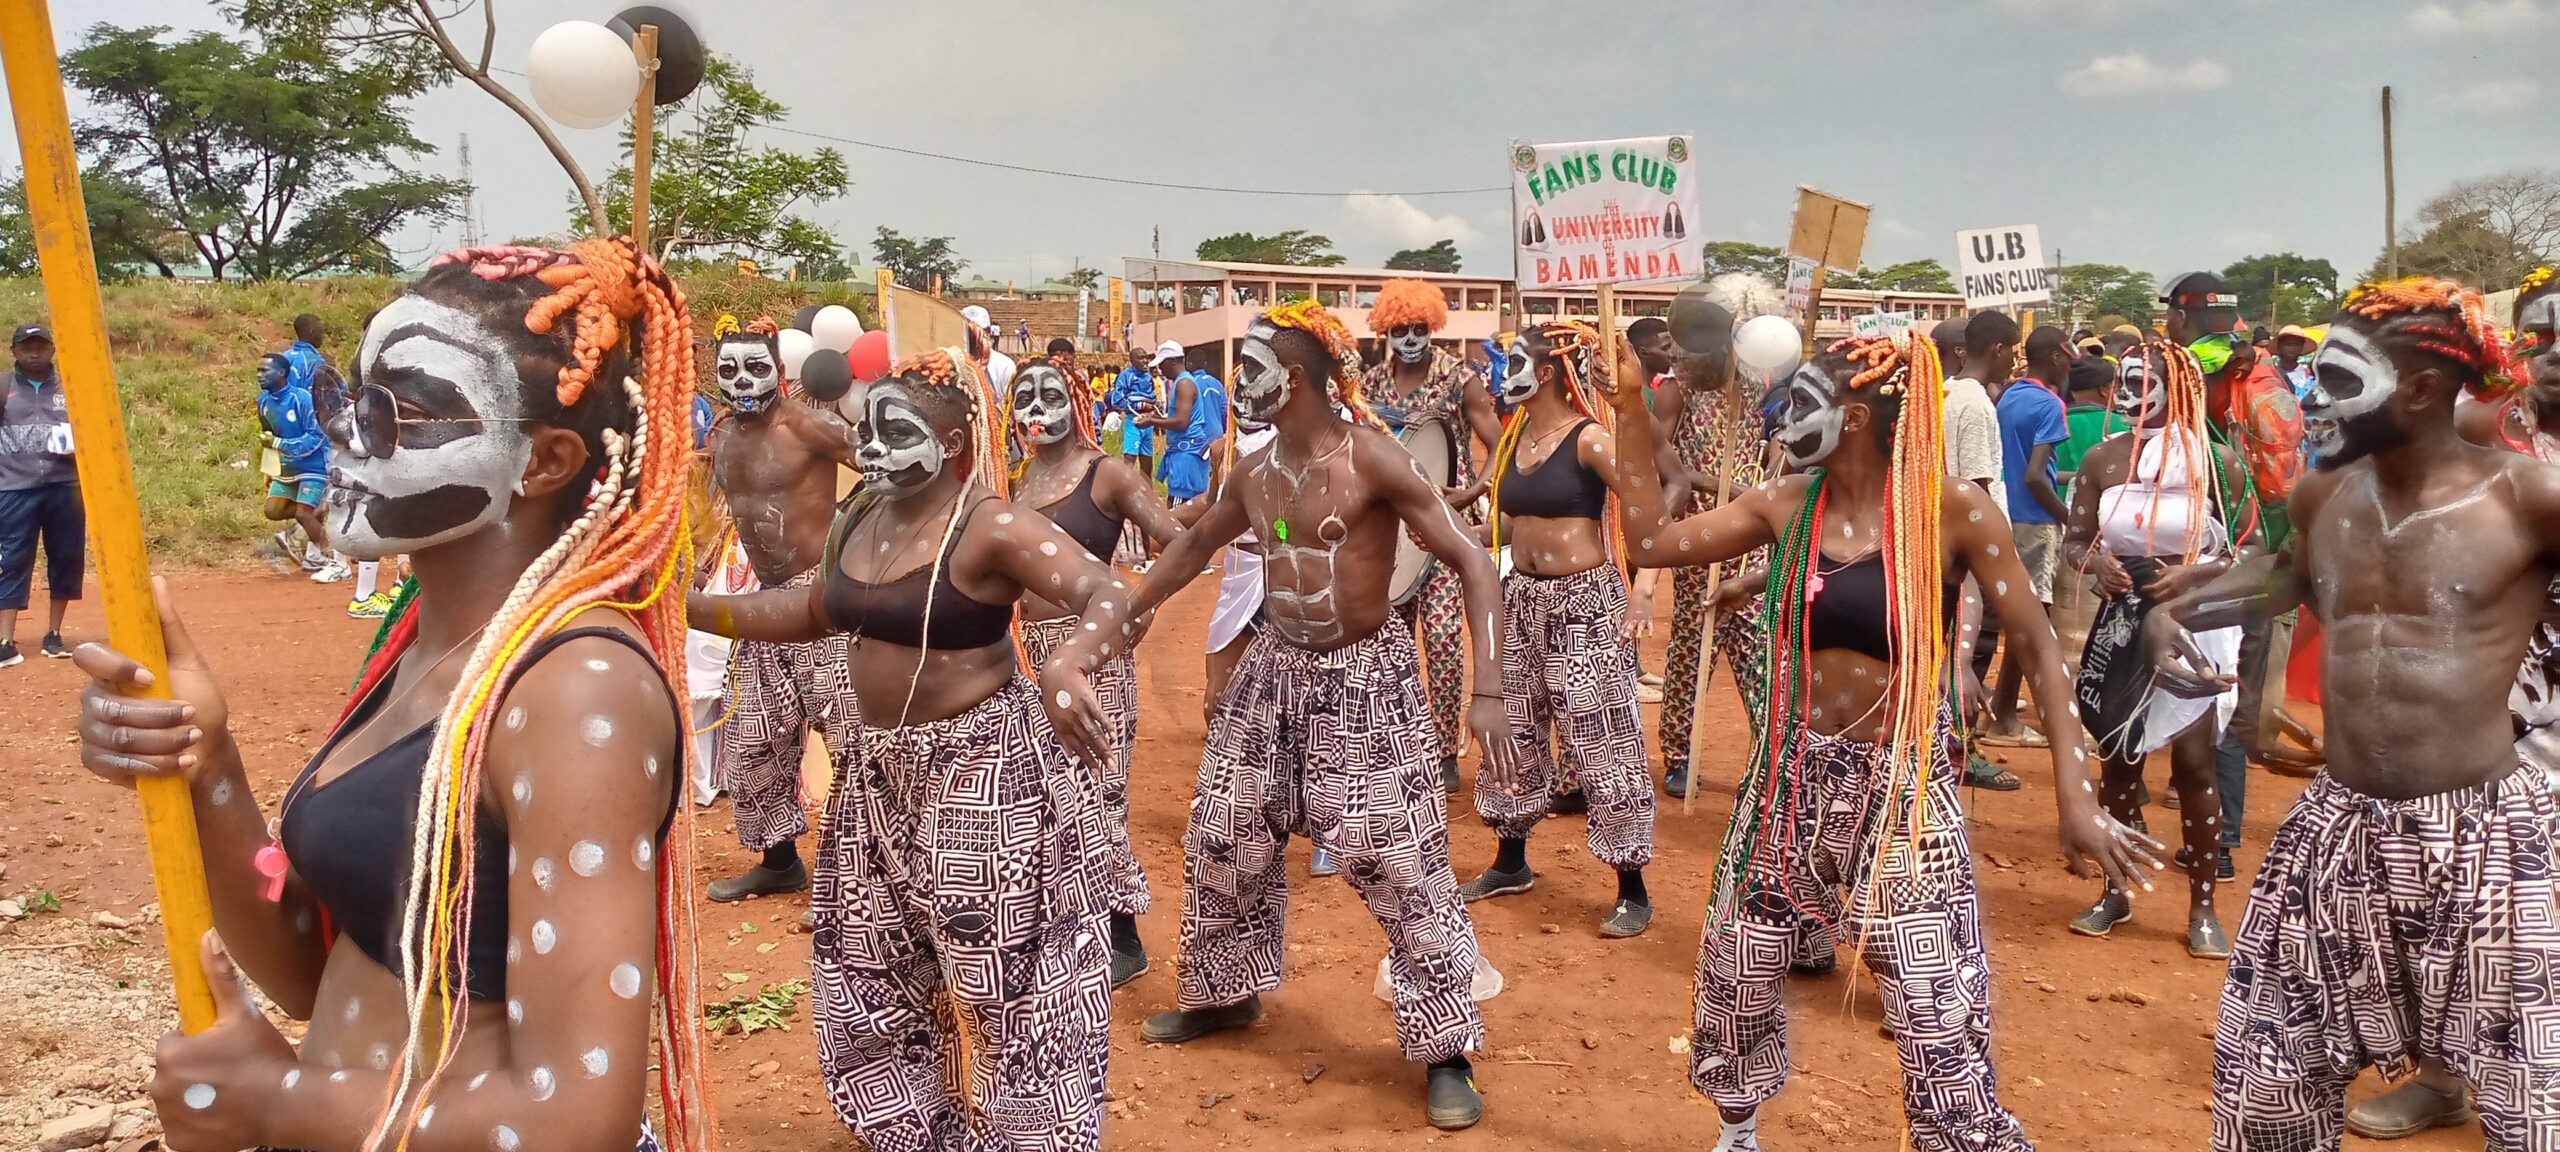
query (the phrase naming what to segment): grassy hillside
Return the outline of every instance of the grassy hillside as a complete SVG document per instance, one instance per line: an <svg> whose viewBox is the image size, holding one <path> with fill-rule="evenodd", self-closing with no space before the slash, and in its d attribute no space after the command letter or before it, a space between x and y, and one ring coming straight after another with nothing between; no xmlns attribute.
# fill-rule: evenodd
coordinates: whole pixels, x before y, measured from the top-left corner
<svg viewBox="0 0 2560 1152"><path fill-rule="evenodd" d="M156 563L192 566L224 565L251 558L258 540L275 528L259 514L260 478L257 472L256 365L263 354L289 345L291 317L306 311L322 317L328 332L325 350L342 368L354 352L362 319L395 292L399 281L377 278L344 278L304 282L249 284L148 280L106 285L104 292L108 329L134 457L148 543ZM746 317L769 313L786 322L805 297L800 284L724 276L690 277L683 283L699 337L725 309ZM34 279L0 278L0 328L46 318L41 285Z"/></svg>

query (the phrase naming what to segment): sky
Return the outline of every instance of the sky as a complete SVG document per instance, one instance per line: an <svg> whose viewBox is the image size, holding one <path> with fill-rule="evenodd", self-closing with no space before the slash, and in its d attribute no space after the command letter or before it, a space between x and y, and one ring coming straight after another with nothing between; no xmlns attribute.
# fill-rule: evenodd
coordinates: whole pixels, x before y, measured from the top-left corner
<svg viewBox="0 0 2560 1152"><path fill-rule="evenodd" d="M1321 193L1291 197L1174 190L1003 171L842 144L853 186L808 214L865 250L875 227L953 238L971 274L1026 281L1148 254L1153 229L1171 257L1218 233L1302 228L1329 236L1352 264L1376 265L1397 249L1453 237L1472 272L1507 267L1508 194L1409 195L1506 186L1505 144L1693 133L1704 183L1695 236L1781 245L1799 183L1873 204L1865 264L1933 257L1954 266L1957 229L2034 223L2067 263L2115 262L2160 275L2281 249L2329 259L2349 278L2373 261L2383 236L2379 90L2392 84L2401 219L2454 180L2554 162L2551 140L2530 134L2551 106L2535 69L2560 25L2560 0L1792 0L1786 4L1714 0L1325 0L1248 4L1206 0L948 0L932 4L668 0L791 111L786 128L930 152L1131 179ZM416 166L452 173L459 136L469 133L483 234L495 239L560 231L571 186L528 128L484 92L462 84L424 95L411 108L416 134L439 149ZM56 37L69 46L94 22L220 27L208 0L57 0ZM497 67L521 72L529 42L554 21L609 18L616 4L498 0ZM560 130L598 179L614 165L615 130ZM460 238L452 225L404 230L394 245L414 263ZM776 130L762 139L796 149L822 142ZM0 120L8 167L17 155L12 127Z"/></svg>

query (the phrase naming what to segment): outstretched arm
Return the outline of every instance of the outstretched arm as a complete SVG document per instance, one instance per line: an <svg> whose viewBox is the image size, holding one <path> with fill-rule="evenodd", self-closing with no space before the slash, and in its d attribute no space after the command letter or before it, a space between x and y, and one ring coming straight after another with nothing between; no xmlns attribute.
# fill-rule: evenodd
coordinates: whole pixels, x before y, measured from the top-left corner
<svg viewBox="0 0 2560 1152"><path fill-rule="evenodd" d="M1367 474L1381 477L1380 496L1394 510L1424 548L1460 574L1476 689L1468 711L1468 723L1498 784L1508 784L1517 766L1501 699L1501 581L1489 554L1457 517L1403 447L1382 433L1364 429L1355 432L1355 458L1372 461Z"/></svg>
<svg viewBox="0 0 2560 1152"><path fill-rule="evenodd" d="M1613 387L1603 378L1618 419L1614 443L1634 446L1626 451L1613 450L1607 474L1620 499L1620 526L1633 564L1649 567L1702 566L1738 557L1775 541L1767 513L1773 501L1788 495L1801 499L1803 480L1792 478L1771 483L1789 486L1785 494L1766 483L1744 498L1727 501L1698 515L1670 524L1671 511L1652 443L1655 427L1640 386ZM1621 343L1616 380L1640 380L1643 371L1631 349Z"/></svg>
<svg viewBox="0 0 2560 1152"><path fill-rule="evenodd" d="M1105 457L1100 466L1102 473L1096 486L1107 486L1102 498L1105 507L1119 518L1137 525L1149 540L1161 546L1179 536L1185 527L1177 512L1159 500L1152 485L1147 483L1134 468L1119 458ZM1213 452L1211 459L1217 461L1220 456Z"/></svg>

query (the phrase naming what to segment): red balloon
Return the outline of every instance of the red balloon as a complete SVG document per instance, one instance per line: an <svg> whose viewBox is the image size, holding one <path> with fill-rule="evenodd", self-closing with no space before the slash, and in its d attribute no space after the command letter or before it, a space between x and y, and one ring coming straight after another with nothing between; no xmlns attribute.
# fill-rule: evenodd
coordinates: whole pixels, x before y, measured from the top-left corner
<svg viewBox="0 0 2560 1152"><path fill-rule="evenodd" d="M885 330L875 329L859 335L845 354L855 378L864 381L876 380L887 373L892 363L892 359L888 335Z"/></svg>

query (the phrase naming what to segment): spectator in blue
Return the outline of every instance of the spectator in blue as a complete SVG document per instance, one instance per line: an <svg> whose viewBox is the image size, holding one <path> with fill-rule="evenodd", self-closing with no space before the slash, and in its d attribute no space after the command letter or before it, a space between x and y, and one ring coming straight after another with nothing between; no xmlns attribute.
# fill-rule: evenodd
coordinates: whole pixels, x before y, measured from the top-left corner
<svg viewBox="0 0 2560 1152"><path fill-rule="evenodd" d="M1156 447L1153 427L1138 418L1143 415L1156 413L1162 401L1154 366L1169 353L1178 363L1185 351L1178 342L1166 341L1151 354L1144 351L1133 352L1130 363L1115 379L1106 397L1110 409L1122 415L1121 452L1150 482L1157 478L1155 466Z"/></svg>
<svg viewBox="0 0 2560 1152"><path fill-rule="evenodd" d="M18 614L29 606L34 559L41 539L51 602L41 651L50 658L67 658L72 654L60 635L67 604L81 598L86 521L74 460L70 421L48 328L33 323L17 326L10 340L13 370L0 376L0 669L22 662L14 631Z"/></svg>
<svg viewBox="0 0 2560 1152"><path fill-rule="evenodd" d="M2002 452L2002 475L2018 556L2027 573L2031 588L2051 616L2066 506L2059 491L2055 450L2070 439L2063 398L2074 357L2065 330L2043 324L2030 333L2024 346L2026 376L2001 389L1995 407ZM2023 730L2016 709L2023 668L2014 654L2004 660L1991 695L1992 718L1983 742L1997 746L2045 746L2042 735Z"/></svg>
<svg viewBox="0 0 2560 1152"><path fill-rule="evenodd" d="M297 522L315 546L325 547L327 532L318 511L326 490L330 448L310 392L294 383L293 357L287 353L268 353L262 361L258 379L260 390L256 402L262 433L279 458L279 474L269 481L262 508L267 520ZM333 579L346 579L343 571Z"/></svg>
<svg viewBox="0 0 2560 1152"><path fill-rule="evenodd" d="M291 382L311 394L313 406L323 426L348 406L343 377L319 348L325 337L325 327L319 317L310 313L297 314L292 323L297 340L283 353L291 364Z"/></svg>
<svg viewBox="0 0 2560 1152"><path fill-rule="evenodd" d="M1167 442L1163 454L1163 476L1169 498L1177 504L1204 494L1210 485L1209 447L1225 433L1227 403L1223 386L1213 374L1188 369L1187 358L1177 344L1159 348L1158 372L1169 377L1167 382L1170 399L1164 412L1137 417L1141 423L1164 430Z"/></svg>

